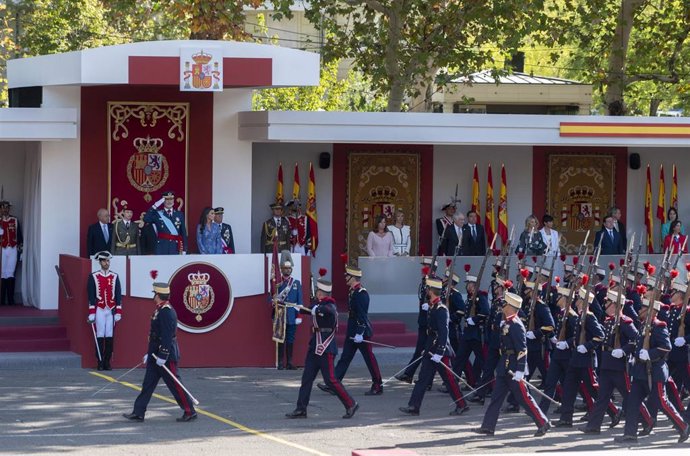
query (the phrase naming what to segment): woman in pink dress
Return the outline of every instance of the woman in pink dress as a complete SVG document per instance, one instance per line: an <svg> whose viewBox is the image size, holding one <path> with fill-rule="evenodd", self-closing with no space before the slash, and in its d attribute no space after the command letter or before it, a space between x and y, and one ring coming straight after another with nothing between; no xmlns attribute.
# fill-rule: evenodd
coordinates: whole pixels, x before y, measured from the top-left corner
<svg viewBox="0 0 690 456"><path fill-rule="evenodd" d="M375 224L373 229L369 234L367 240L367 251L369 256L386 257L393 256L393 236L388 230L386 217L383 215L378 215L375 220Z"/></svg>

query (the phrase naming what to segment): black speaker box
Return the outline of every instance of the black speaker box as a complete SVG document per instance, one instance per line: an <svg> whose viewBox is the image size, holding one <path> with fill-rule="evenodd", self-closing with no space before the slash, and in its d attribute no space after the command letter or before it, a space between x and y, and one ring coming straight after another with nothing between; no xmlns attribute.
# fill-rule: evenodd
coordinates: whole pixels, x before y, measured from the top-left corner
<svg viewBox="0 0 690 456"><path fill-rule="evenodd" d="M322 169L328 169L330 166L331 155L327 152L321 152L319 156L319 167Z"/></svg>
<svg viewBox="0 0 690 456"><path fill-rule="evenodd" d="M638 170L641 166L640 154L636 153L631 153L629 156L629 164L630 168L634 170Z"/></svg>

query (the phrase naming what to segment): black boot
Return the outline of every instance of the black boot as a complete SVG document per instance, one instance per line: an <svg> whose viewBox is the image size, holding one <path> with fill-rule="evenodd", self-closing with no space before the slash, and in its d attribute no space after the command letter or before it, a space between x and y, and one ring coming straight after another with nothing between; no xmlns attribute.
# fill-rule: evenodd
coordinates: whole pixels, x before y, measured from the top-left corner
<svg viewBox="0 0 690 456"><path fill-rule="evenodd" d="M283 363L284 353L284 345L286 345L282 343L278 343L277 347L278 351L278 358L277 365L278 363L277 369L279 370L283 370L284 368Z"/></svg>
<svg viewBox="0 0 690 456"><path fill-rule="evenodd" d="M7 279L1 279L0 284L0 305L4 305L3 306L7 304L7 298L6 300L8 286L7 285Z"/></svg>
<svg viewBox="0 0 690 456"><path fill-rule="evenodd" d="M97 344L98 344L97 348L96 355L98 362L97 370L100 371L104 370L104 357L103 359L105 349L104 338L100 337L102 338L97 338Z"/></svg>
<svg viewBox="0 0 690 456"><path fill-rule="evenodd" d="M292 364L293 348L293 343L287 343L286 346L286 354L287 358L286 369L289 370L294 370L297 368Z"/></svg>
<svg viewBox="0 0 690 456"><path fill-rule="evenodd" d="M15 303L14 297L15 291L15 278L14 277L6 279L7 289L7 299L8 305L13 306Z"/></svg>
<svg viewBox="0 0 690 456"><path fill-rule="evenodd" d="M107 371L112 370L110 362L112 356L113 346L113 337L105 337L104 340L103 363L103 369Z"/></svg>

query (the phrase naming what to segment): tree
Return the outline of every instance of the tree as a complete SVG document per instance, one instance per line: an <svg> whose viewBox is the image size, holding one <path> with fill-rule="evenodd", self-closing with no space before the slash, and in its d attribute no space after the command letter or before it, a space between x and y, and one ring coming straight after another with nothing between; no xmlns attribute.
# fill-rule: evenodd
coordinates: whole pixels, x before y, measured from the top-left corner
<svg viewBox="0 0 690 456"><path fill-rule="evenodd" d="M317 28L325 32L327 36L323 54L326 61L343 58L353 58L355 68L370 76L375 90L388 95L387 111L401 111L405 96L414 96L428 88L433 82L440 68L441 72L440 85L445 84L446 68L464 75L503 63L503 57L511 54L520 47L525 36L546 26L548 17L544 14L542 1L498 0L491 2L467 0L315 0L307 3L305 15ZM293 2L289 0L274 1L278 17L292 17L289 7ZM502 56L497 63L494 58L497 53Z"/></svg>
<svg viewBox="0 0 690 456"><path fill-rule="evenodd" d="M189 24L190 32L189 39L218 40L227 39L245 41L251 37L244 31L244 7L248 6L256 9L264 4L263 0L241 0L237 1L227 0L168 0L168 7L172 16L177 18L179 22Z"/></svg>
<svg viewBox="0 0 690 456"><path fill-rule="evenodd" d="M0 107L7 107L7 86L6 67L3 63L13 57L16 50L14 31L10 24L12 20L11 13L8 9L6 4L0 4L0 62L3 62L0 66Z"/></svg>

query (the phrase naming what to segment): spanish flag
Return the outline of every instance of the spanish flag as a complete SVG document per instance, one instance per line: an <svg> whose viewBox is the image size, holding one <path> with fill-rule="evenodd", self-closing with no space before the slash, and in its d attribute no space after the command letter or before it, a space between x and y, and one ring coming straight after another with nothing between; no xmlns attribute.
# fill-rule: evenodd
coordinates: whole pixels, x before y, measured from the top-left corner
<svg viewBox="0 0 690 456"><path fill-rule="evenodd" d="M306 207L306 215L308 219L310 231L310 250L313 257L315 257L318 244L318 229L316 205L315 182L314 172L312 163L310 161L309 170L308 197Z"/></svg>
<svg viewBox="0 0 690 456"><path fill-rule="evenodd" d="M282 205L284 204L283 181L283 174L282 163L279 164L277 179L277 185L275 198L275 202Z"/></svg>
<svg viewBox="0 0 690 456"><path fill-rule="evenodd" d="M671 206L677 210L678 210L678 199L677 182L677 178L676 167L674 163L672 173L672 185L670 202Z"/></svg>
<svg viewBox="0 0 690 456"><path fill-rule="evenodd" d="M492 171L490 163L488 166L487 180L486 197L486 208L484 226L486 234L488 239L493 239L496 230L494 214L493 188Z"/></svg>
<svg viewBox="0 0 690 456"><path fill-rule="evenodd" d="M477 213L477 218L478 224L481 220L480 209L480 205L479 192L480 194L479 185L479 179L477 166L478 165L474 164L474 169L472 189L472 203L471 210Z"/></svg>
<svg viewBox="0 0 690 456"><path fill-rule="evenodd" d="M508 242L508 231L507 194L507 185L505 169L502 163L501 178L501 182L498 211L498 234L504 245Z"/></svg>
<svg viewBox="0 0 690 456"><path fill-rule="evenodd" d="M665 223L666 214L665 197L665 181L664 174L663 165L660 165L659 190L658 196L658 200L656 212L656 216L662 224Z"/></svg>
<svg viewBox="0 0 690 456"><path fill-rule="evenodd" d="M646 183L645 198L645 224L647 233L647 253L654 253L653 236L653 225L652 202L651 177L651 172L649 164L647 167Z"/></svg>
<svg viewBox="0 0 690 456"><path fill-rule="evenodd" d="M299 200L300 194L300 182L299 175L298 164L296 161L295 165L294 174L293 184L292 199L295 200Z"/></svg>

